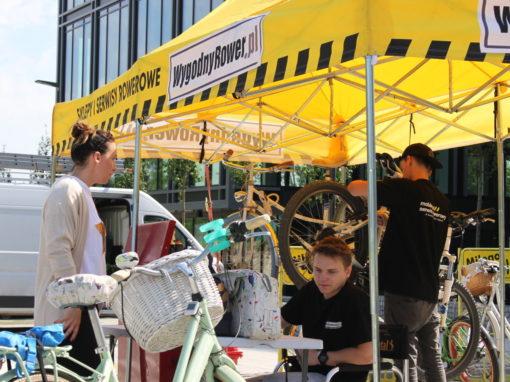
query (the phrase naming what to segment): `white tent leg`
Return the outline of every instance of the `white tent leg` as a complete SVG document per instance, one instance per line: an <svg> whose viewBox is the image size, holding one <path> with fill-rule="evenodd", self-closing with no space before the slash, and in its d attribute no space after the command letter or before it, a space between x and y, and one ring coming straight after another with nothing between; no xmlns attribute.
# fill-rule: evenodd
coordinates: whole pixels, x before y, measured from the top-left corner
<svg viewBox="0 0 510 382"><path fill-rule="evenodd" d="M140 164L141 150L141 130L142 128L139 120L136 120L135 133L135 155L134 159L133 180L133 196L131 229L132 233L131 240L131 250L136 252L137 230L139 211L139 202L140 180L140 174L141 168Z"/></svg>
<svg viewBox="0 0 510 382"><path fill-rule="evenodd" d="M365 57L366 89L366 108L367 138L368 206L368 219L369 261L370 306L372 329L373 373L373 382L380 382L379 324L378 317L378 301L379 297L378 288L378 270L377 247L377 200L376 177L375 142L374 81L374 76L373 69L377 56L370 55Z"/></svg>
<svg viewBox="0 0 510 382"><path fill-rule="evenodd" d="M141 132L142 128L138 118L135 122L135 150L133 174L133 201L131 215L131 250L136 252L137 232L139 209L140 174L141 168L140 164L141 152ZM128 338L127 342L126 361L126 369L125 382L131 382L131 369L132 347L132 338Z"/></svg>
<svg viewBox="0 0 510 382"><path fill-rule="evenodd" d="M503 276L500 285L500 294L501 298L498 302L500 313L500 325L501 331L500 340L498 346L500 357L499 356L500 381L505 381L505 294L505 284L504 279L506 262L505 261L505 210L504 206L505 198L504 180L505 182L503 140L500 104L499 99L495 104L496 132L497 155L498 185L498 231L499 251L500 269ZM499 83L496 86L496 98L499 94Z"/></svg>

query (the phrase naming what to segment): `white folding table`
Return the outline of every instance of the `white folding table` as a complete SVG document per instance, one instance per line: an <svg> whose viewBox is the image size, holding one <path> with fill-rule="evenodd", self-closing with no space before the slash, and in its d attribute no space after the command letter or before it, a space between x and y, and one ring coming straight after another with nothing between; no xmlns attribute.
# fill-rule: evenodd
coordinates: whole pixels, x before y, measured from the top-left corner
<svg viewBox="0 0 510 382"><path fill-rule="evenodd" d="M281 336L280 338L273 340L260 340L237 337L218 337L218 341L222 347L230 346L242 348L251 348L261 346L266 346L275 349L290 349L303 350L303 356L302 379L303 382L307 381L308 367L308 354L309 350L321 350L323 346L323 341L318 339L289 336ZM103 331L106 337L112 337L116 338L121 337L128 337L128 333L123 325L102 325ZM129 380L131 361L131 353L128 349L126 363L128 369L126 375L126 380Z"/></svg>

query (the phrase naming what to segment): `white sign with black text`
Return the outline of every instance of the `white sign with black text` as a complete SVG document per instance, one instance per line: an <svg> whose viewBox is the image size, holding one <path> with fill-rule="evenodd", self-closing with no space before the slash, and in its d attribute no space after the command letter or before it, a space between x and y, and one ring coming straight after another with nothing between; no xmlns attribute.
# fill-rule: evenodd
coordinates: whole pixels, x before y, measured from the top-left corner
<svg viewBox="0 0 510 382"><path fill-rule="evenodd" d="M480 48L483 53L510 53L510 0L479 0L479 5L478 20L481 32L480 39Z"/></svg>
<svg viewBox="0 0 510 382"><path fill-rule="evenodd" d="M260 65L263 48L262 21L265 15L260 15L235 23L224 29L198 41L170 55L168 95L169 93L169 103L172 103L213 86L256 67Z"/></svg>

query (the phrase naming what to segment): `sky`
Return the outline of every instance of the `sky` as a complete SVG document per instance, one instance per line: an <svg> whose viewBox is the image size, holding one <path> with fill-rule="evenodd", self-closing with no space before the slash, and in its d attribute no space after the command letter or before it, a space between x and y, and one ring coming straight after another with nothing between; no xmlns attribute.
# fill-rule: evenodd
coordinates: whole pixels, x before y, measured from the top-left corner
<svg viewBox="0 0 510 382"><path fill-rule="evenodd" d="M42 136L51 134L51 118L53 106L55 102L55 88L36 84L34 80L39 79L56 82L57 26L58 0L0 0L0 45L1 49L0 68L0 142L0 152L33 154L37 154L37 146Z"/></svg>

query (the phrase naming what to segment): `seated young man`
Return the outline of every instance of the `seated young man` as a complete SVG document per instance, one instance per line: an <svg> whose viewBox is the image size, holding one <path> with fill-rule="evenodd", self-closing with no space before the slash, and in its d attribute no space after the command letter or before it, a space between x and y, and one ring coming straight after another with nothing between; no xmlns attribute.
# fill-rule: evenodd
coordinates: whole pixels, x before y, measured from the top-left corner
<svg viewBox="0 0 510 382"><path fill-rule="evenodd" d="M310 381L321 380L314 373L325 375L334 367L341 363L364 365L372 363L371 323L370 318L369 297L362 291L347 281L351 273L353 255L351 250L343 240L333 237L328 237L318 242L312 249L313 263L313 279L294 295L290 301L281 308L282 325L302 325L304 337L315 338L323 340L323 350L310 351L308 359L309 370L312 374ZM341 372L335 375L333 382L344 381L354 382L366 380L367 372L355 373ZM266 378L267 381L284 380L285 376L281 374ZM301 379L300 373L292 373L288 381Z"/></svg>

